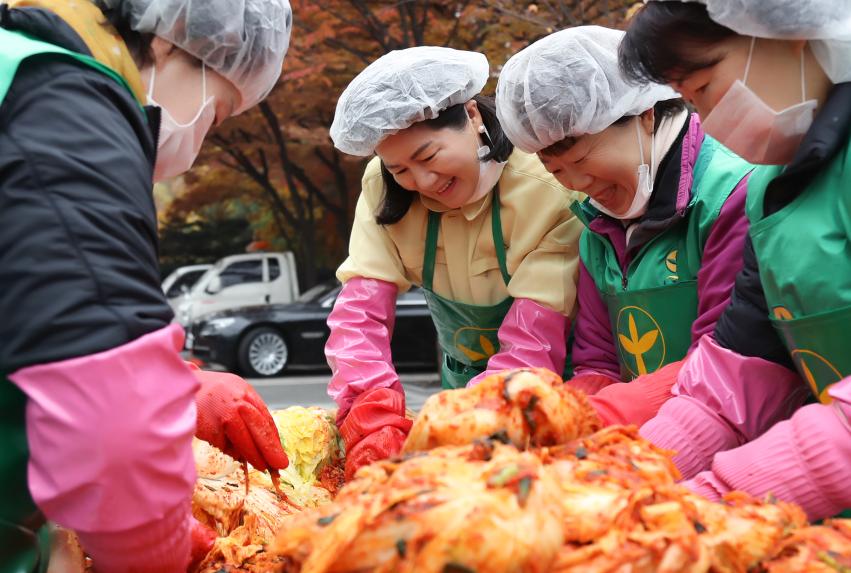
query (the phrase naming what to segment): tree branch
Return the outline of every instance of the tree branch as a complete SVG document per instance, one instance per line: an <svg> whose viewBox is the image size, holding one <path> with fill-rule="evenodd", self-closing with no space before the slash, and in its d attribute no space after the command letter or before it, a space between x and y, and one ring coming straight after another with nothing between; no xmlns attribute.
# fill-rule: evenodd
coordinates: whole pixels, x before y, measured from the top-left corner
<svg viewBox="0 0 851 573"><path fill-rule="evenodd" d="M455 17L454 23L443 44L444 47L448 47L453 43L459 32L462 19L461 16L466 9L470 5L470 0L465 0L456 11L457 17Z"/></svg>
<svg viewBox="0 0 851 573"><path fill-rule="evenodd" d="M279 127L272 130L276 133L276 142L279 148L279 159L289 184L294 188L296 187L296 181L303 186L309 197L314 196L327 208L339 214L341 209L340 207L330 202L324 195L320 187L316 185L301 167L290 160L283 134ZM277 119L268 104L264 102L260 104L261 111L270 123L274 122L277 126ZM301 203L303 209L306 208L300 195L296 195ZM307 214L303 210L302 214Z"/></svg>

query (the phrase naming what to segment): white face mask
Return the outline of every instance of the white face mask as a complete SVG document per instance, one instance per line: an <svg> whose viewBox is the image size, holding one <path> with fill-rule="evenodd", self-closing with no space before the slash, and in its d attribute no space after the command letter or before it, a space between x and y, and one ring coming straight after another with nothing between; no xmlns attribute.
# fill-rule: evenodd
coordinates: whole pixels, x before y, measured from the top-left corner
<svg viewBox="0 0 851 573"><path fill-rule="evenodd" d="M506 163L507 162L497 162L493 160L487 161L481 161L491 150L488 145L483 145L478 148L477 153L479 160L480 171L477 186L474 192L464 204L471 204L476 202L486 196L496 185L500 178ZM479 129L479 133L486 135L490 141L489 135L483 124Z"/></svg>
<svg viewBox="0 0 851 573"><path fill-rule="evenodd" d="M703 123L704 130L732 151L749 162L759 164L784 165L790 163L804 136L812 124L817 103L816 99L806 100L803 50L801 54L801 79L802 103L791 106L779 112L774 111L746 85L756 38L752 38L743 80L737 80L724 95Z"/></svg>
<svg viewBox="0 0 851 573"><path fill-rule="evenodd" d="M506 164L506 162L497 162L492 160L485 162L480 162L480 169L479 178L476 191L465 204L471 204L481 199L493 190L500 178Z"/></svg>
<svg viewBox="0 0 851 573"><path fill-rule="evenodd" d="M622 213L615 213L609 210L591 198L589 203L600 211L611 217L621 220L631 220L639 217L646 212L652 194L654 177L651 166L655 166L655 134L651 132L651 157L650 164L644 163L643 141L640 129L640 116L638 116L635 123L640 155L642 163L638 166L638 184L631 204L627 210Z"/></svg>
<svg viewBox="0 0 851 573"><path fill-rule="evenodd" d="M152 67L150 86L147 94L149 103L160 107L162 111L162 117L154 175L155 182L174 177L188 171L192 166L200 151L204 138L215 120L214 97L207 99L206 88L206 66L202 63L202 106L192 120L185 124L181 124L174 119L167 108L157 103L152 97L156 72L156 67Z"/></svg>

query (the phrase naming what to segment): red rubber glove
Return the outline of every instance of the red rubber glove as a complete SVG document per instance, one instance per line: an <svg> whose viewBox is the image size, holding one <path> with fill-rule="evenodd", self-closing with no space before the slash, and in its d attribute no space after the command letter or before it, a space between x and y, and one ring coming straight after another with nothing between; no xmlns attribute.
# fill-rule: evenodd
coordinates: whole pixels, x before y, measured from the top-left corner
<svg viewBox="0 0 851 573"><path fill-rule="evenodd" d="M196 395L197 417L196 436L210 443L237 460L246 461L260 471L285 469L289 462L281 443L277 429L265 403L252 387L241 377L227 373L202 371L195 369L194 374L202 385Z"/></svg>
<svg viewBox="0 0 851 573"><path fill-rule="evenodd" d="M653 373L642 375L627 383L616 383L607 386L588 398L605 425L619 424L628 425L632 424L640 426L645 422L654 417L663 404L672 397L671 391L685 359L667 365Z"/></svg>
<svg viewBox="0 0 851 573"><path fill-rule="evenodd" d="M186 570L190 573L194 572L211 550L217 537L216 531L192 517L190 529L191 549L191 557L189 566Z"/></svg>
<svg viewBox="0 0 851 573"><path fill-rule="evenodd" d="M405 416L405 398L403 393L391 388L376 388L365 392L356 398L349 412L340 426L341 433L346 445L346 456L345 475L347 480L351 479L359 468L375 461L388 458L400 452L412 424Z"/></svg>

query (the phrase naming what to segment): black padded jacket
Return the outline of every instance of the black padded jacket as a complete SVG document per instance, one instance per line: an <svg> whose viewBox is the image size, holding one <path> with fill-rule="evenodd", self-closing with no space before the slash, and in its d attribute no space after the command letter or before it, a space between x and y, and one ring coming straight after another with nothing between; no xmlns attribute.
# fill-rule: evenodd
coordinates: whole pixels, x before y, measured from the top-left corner
<svg viewBox="0 0 851 573"><path fill-rule="evenodd" d="M160 288L156 213L152 193L152 176L160 118L156 108L142 109L127 89L102 73L65 56L52 55L31 57L21 65L0 108L0 372L11 373L23 367L82 356L117 347L168 325L173 315ZM0 9L0 26L10 30L19 30L63 48L89 55L87 46L68 24L49 11L31 8L10 9L4 5Z"/></svg>

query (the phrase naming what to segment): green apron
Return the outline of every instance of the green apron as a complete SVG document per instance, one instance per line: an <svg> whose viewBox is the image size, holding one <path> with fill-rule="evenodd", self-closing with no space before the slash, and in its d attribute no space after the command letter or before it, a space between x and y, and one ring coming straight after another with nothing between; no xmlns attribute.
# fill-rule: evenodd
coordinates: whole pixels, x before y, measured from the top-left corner
<svg viewBox="0 0 851 573"><path fill-rule="evenodd" d="M851 171L851 154L847 145L828 166L788 205L767 217L763 215L764 200L769 183L782 172L783 166L765 166L757 168L749 181L747 211L751 223L750 234L759 266L759 271L771 320L788 350L799 373L821 403L832 402L827 392L832 385L851 374L851 354L848 341L851 322L851 258L848 245L851 234L851 199L846 182Z"/></svg>
<svg viewBox="0 0 851 573"><path fill-rule="evenodd" d="M732 153L711 137L705 136L693 171L692 196L684 217L641 247L627 267L623 269L613 246L607 238L586 228L580 239L580 257L594 280L608 311L619 362L622 380L629 381L641 375L653 372L665 365L683 358L691 345L691 327L697 317L698 301L697 275L701 265L704 245L723 206L732 192L753 167ZM586 201L571 207L587 227L600 213Z"/></svg>
<svg viewBox="0 0 851 573"><path fill-rule="evenodd" d="M26 573L46 570L49 547L49 540L46 527L41 527L42 520L28 490L26 470L29 456L26 437L25 418L26 396L2 374L4 365L0 365L0 488L4 500L0 507L0 573ZM30 57L46 54L64 55L95 69L112 78L132 93L129 86L121 76L93 58L33 39L21 33L0 28L0 106L5 98L21 63Z"/></svg>
<svg viewBox="0 0 851 573"><path fill-rule="evenodd" d="M29 456L26 434L25 417L26 396L4 375L0 374L0 486L3 492L3 501L0 505L0 573L26 573L45 570L49 553L49 540L46 535L46 528L41 526L43 522L29 492L27 482L27 464Z"/></svg>
<svg viewBox="0 0 851 573"><path fill-rule="evenodd" d="M851 322L851 257L847 248L851 231L851 198L847 183L851 169L851 152L847 143L826 168L790 203L777 212L764 216L763 206L770 182L784 171L784 166L761 166L755 169L749 181L746 210L750 223L750 234L759 267L759 273L772 323L779 333L792 358L797 370L820 402L830 404L829 387L851 374L851 354L848 343L848 326ZM851 507L836 517L851 518Z"/></svg>
<svg viewBox="0 0 851 573"><path fill-rule="evenodd" d="M684 357L691 343L690 328L697 316L698 293L696 280L687 280L676 284L651 289L623 290L605 294L603 298L608 310L611 325L615 334L622 380L628 381L644 374L654 372L663 366Z"/></svg>
<svg viewBox="0 0 851 573"><path fill-rule="evenodd" d="M474 377L485 370L489 358L499 351L498 330L513 302L513 298L509 296L495 305L476 305L461 303L444 298L433 291L433 277L441 214L433 211L429 213L423 268L423 290L437 333L438 341L444 356L441 372L442 387L446 389L462 388ZM507 270L505 250L500 215L499 193L497 188L494 192L491 216L494 245L503 280L507 286L511 278Z"/></svg>

